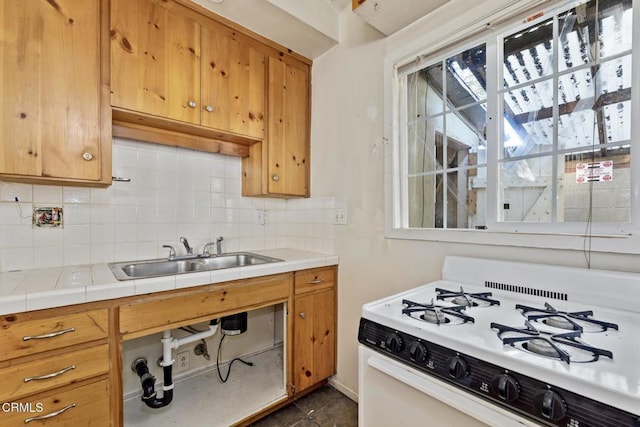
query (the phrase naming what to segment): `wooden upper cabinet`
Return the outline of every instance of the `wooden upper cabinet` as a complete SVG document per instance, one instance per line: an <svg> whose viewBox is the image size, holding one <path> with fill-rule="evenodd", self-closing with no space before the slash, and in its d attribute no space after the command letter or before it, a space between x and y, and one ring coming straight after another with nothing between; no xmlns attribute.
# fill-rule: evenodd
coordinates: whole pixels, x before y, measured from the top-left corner
<svg viewBox="0 0 640 427"><path fill-rule="evenodd" d="M155 142L246 156L249 151L246 147L263 139L265 124L265 54L248 38L225 26L196 13L179 3L165 0L112 0L111 11L111 100L116 134ZM140 132L131 134L120 127L125 126ZM243 148L237 150L225 143L235 144Z"/></svg>
<svg viewBox="0 0 640 427"><path fill-rule="evenodd" d="M247 135L260 139L264 139L265 117L265 56L262 51L250 45L248 41L231 30L202 26L202 75L201 98L203 107L201 121L203 126L228 130L235 133Z"/></svg>
<svg viewBox="0 0 640 427"><path fill-rule="evenodd" d="M0 7L0 163L0 174L4 179L43 183L67 183L95 185L111 184L111 153L110 110L108 106L108 64L101 51L102 35L106 28L107 1L83 0L59 0L54 1L3 1Z"/></svg>
<svg viewBox="0 0 640 427"><path fill-rule="evenodd" d="M250 153L248 158L243 159L243 184L242 195L247 196L267 196L287 198L309 196L310 154L310 66L303 62L271 56L268 59L268 84L267 135L264 141L250 147Z"/></svg>
<svg viewBox="0 0 640 427"><path fill-rule="evenodd" d="M309 68L304 64L296 64L269 57L269 119L267 148L268 152L268 192L274 194L283 194L297 196L309 196L309 116L310 112L309 97Z"/></svg>
<svg viewBox="0 0 640 427"><path fill-rule="evenodd" d="M146 0L111 0L111 102L113 106L195 124L200 124L200 25L185 15L173 13L163 6L162 1Z"/></svg>

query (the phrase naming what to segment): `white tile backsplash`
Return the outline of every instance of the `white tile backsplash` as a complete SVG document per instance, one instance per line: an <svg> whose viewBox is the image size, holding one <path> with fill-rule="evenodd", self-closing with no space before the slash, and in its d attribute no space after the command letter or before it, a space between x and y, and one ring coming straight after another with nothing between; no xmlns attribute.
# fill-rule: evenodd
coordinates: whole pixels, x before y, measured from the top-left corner
<svg viewBox="0 0 640 427"><path fill-rule="evenodd" d="M241 158L115 138L113 146L113 175L131 178L131 182L115 182L108 188L87 188L21 184L0 182L0 272L164 257L169 254L162 244L172 244L180 254L185 251L178 238L186 236L196 252L201 252L203 245L219 236L224 236L223 251L253 250L283 247L329 253L333 253L334 243L332 212L335 203L333 197L294 199L246 198L241 195ZM54 204L64 207L64 229L38 229L31 226L32 206L45 206ZM256 225L255 209L267 210L268 224Z"/></svg>

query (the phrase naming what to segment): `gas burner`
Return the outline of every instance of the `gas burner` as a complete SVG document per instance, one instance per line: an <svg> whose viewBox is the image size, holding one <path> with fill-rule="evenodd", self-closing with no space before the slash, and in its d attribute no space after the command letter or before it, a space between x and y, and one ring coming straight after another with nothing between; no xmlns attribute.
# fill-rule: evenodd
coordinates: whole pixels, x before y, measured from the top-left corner
<svg viewBox="0 0 640 427"><path fill-rule="evenodd" d="M456 325L463 324L468 322L473 323L475 319L462 313L467 307L463 305L457 306L448 306L436 305L432 299L430 304L417 303L409 300L403 299L401 303L405 306L402 310L402 314L424 322L439 325L447 325L445 324Z"/></svg>
<svg viewBox="0 0 640 427"><path fill-rule="evenodd" d="M492 296L492 292L474 293L466 293L461 286L459 292L446 290L447 289L436 288L435 290L438 294L436 299L451 302L458 305L472 307L487 307L495 305L500 305L499 301L489 298Z"/></svg>
<svg viewBox="0 0 640 427"><path fill-rule="evenodd" d="M491 329L497 329L497 335L505 345L510 345L533 354L539 355L569 363L587 363L596 361L602 356L613 358L612 352L591 346L579 339L581 335L581 330L574 330L569 332L556 334L538 331L528 320L525 320L525 328L520 328L503 325L493 322L491 324Z"/></svg>
<svg viewBox="0 0 640 427"><path fill-rule="evenodd" d="M594 312L590 311L570 312L558 311L548 303L545 303L545 308L538 308L530 307L519 304L516 305L516 309L521 310L522 314L529 320L538 323L542 323L550 327L573 331L585 332L603 332L609 329L618 330L618 325L613 323L598 320L592 318Z"/></svg>

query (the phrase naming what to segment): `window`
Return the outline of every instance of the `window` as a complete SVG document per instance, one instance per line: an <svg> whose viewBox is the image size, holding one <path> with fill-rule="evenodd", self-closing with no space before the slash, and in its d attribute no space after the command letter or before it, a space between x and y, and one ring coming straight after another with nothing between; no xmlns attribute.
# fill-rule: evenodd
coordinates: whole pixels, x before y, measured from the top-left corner
<svg viewBox="0 0 640 427"><path fill-rule="evenodd" d="M486 58L486 46L482 44L450 57L445 58L407 76L407 89L408 201L408 227L427 228L468 228L485 223L484 209L478 212L478 198L486 198L486 139L484 134L487 120L487 97L485 80Z"/></svg>
<svg viewBox="0 0 640 427"><path fill-rule="evenodd" d="M634 186L632 162L632 65L635 61L632 48L632 0L585 0L560 3L525 20L521 18L463 43L454 44L401 65L395 77L398 99L396 143L399 149L395 165L394 212L390 229L395 230L480 230L486 232L627 236L638 230L634 220L640 208L632 204Z"/></svg>

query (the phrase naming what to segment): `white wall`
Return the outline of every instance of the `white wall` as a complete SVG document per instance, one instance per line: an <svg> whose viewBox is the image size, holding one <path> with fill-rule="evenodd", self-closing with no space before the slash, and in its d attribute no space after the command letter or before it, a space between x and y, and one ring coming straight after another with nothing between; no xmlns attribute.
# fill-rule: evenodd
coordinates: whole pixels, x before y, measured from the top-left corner
<svg viewBox="0 0 640 427"><path fill-rule="evenodd" d="M185 251L178 239L185 235L196 252L200 252L205 244L220 236L224 236L223 248L224 252L284 247L328 253L333 253L333 196L294 200L241 197L241 158L115 138L113 148L113 175L131 178L130 183L116 182L111 187L94 189L51 185L32 185L0 182L0 272L17 270L166 257L169 251L161 245L173 245L179 255ZM64 228L36 228L31 225L31 212L33 207L63 207ZM256 225L255 209L268 211L269 224Z"/></svg>
<svg viewBox="0 0 640 427"><path fill-rule="evenodd" d="M383 63L386 52L424 47L489 13L505 6L509 1L489 0L474 2L453 0L435 14L386 39L346 8L340 15L342 43L314 61L313 72L312 143L312 194L316 197L335 195L336 207L347 207L349 223L345 226L335 226L335 253L340 256L338 310L338 373L334 382L348 390L357 392L357 333L361 304L439 278L443 260L446 255L459 255L577 266L585 267L585 255L578 251L548 250L386 239L384 235L384 172L383 161L388 125L384 123L383 80ZM591 259L592 267L640 272L640 264L637 256L594 253Z"/></svg>

